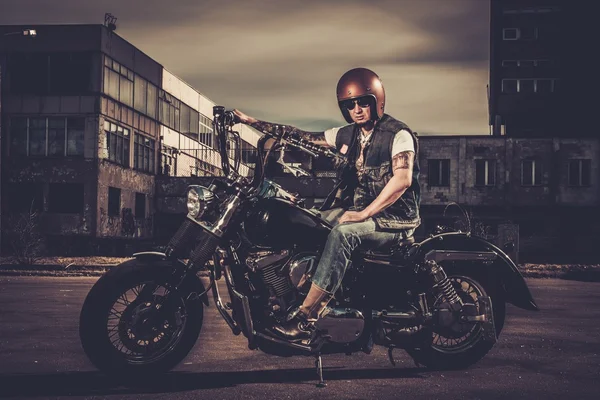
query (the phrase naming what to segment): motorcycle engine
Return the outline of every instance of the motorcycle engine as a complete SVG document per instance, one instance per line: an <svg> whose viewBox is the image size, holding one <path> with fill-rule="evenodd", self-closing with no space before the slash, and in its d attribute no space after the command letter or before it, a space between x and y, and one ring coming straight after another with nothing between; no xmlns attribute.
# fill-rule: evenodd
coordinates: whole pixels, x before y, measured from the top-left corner
<svg viewBox="0 0 600 400"><path fill-rule="evenodd" d="M249 268L258 275L269 295L267 307L270 312L278 313L281 312L285 313L307 294L311 284L311 279L317 265L318 255L315 253L309 253L305 252L296 254L292 254L289 250L283 250L279 251L262 251L249 254L246 259L246 263Z"/></svg>
<svg viewBox="0 0 600 400"><path fill-rule="evenodd" d="M246 260L246 264L252 269L254 277L258 279L262 288L262 294L266 292L264 304L265 315L273 317L281 322L285 321L292 310L299 306L310 290L312 279L317 266L318 257L316 253L305 252L293 254L288 250L251 253ZM327 331L330 341L340 343L350 343L355 341L362 335L365 325L364 317L360 311L348 307L338 308L327 307L319 320L315 325L319 331Z"/></svg>

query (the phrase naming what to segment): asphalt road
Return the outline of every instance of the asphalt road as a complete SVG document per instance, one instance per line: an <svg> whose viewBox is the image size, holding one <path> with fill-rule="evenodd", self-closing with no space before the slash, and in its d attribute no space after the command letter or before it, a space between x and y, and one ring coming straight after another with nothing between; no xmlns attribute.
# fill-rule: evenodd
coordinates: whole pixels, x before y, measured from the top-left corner
<svg viewBox="0 0 600 400"><path fill-rule="evenodd" d="M509 306L506 324L498 343L484 359L469 369L460 371L432 372L415 367L410 358L401 351L396 351L397 367L390 365L385 349L377 348L370 354L324 356L323 361L327 388L317 388L313 357L280 358L249 350L244 336L233 336L212 305L206 311L203 329L196 347L184 362L161 380L156 380L143 387L127 387L112 381L95 370L84 354L78 339L78 316L83 299L96 278L54 278L0 277L0 397L29 398L194 399L200 398L217 399L414 399L521 399L583 399L600 398L600 284L560 280L527 280L531 290L542 311L535 313Z"/></svg>

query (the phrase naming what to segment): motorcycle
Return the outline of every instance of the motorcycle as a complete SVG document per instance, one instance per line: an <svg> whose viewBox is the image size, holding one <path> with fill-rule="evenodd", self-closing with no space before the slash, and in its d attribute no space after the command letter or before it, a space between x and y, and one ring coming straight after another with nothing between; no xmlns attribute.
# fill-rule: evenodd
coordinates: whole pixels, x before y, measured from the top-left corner
<svg viewBox="0 0 600 400"><path fill-rule="evenodd" d="M213 122L225 178L215 178L208 187L193 185L187 189L187 217L163 252L152 251L133 254L134 258L110 269L93 285L81 309L79 333L84 352L98 369L112 375L132 377L167 372L181 362L195 345L202 326L204 306L209 306L208 291L212 292L214 304L234 335L244 334L249 348L284 357L301 355L314 357L320 387L325 386L322 370L322 354L371 352L375 345L387 347L390 362L395 365L393 349L404 349L418 365L434 369L455 369L468 367L482 358L494 346L504 325L507 302L527 310L539 310L516 266L503 250L486 240L470 233L440 227L423 240L404 239L390 247L359 252L345 275L341 286L315 326L315 333L310 340L290 342L274 334L270 328L289 319L306 296L322 250L332 226L318 210L305 207L302 199L264 176L273 149L296 148L316 157L323 156L343 161L343 156L328 148L319 146L288 133L284 127L274 132L264 132L257 145L258 159L252 178L239 175L240 155L230 159L228 141L239 141L239 134L232 129L238 121L232 111L216 105ZM224 278L230 301L225 301L216 282ZM208 277L206 287L200 276Z"/></svg>

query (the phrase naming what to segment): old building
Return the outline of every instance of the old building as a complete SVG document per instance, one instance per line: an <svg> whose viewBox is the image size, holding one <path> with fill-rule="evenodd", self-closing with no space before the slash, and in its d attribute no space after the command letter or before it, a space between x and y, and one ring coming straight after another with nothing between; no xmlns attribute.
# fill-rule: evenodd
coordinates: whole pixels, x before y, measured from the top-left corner
<svg viewBox="0 0 600 400"><path fill-rule="evenodd" d="M462 204L471 215L473 224L477 224L478 232L492 237L498 233L498 226L505 223L518 224L521 241L521 252L525 255L539 255L540 251L556 260L558 256L592 256L596 242L600 237L600 225L595 217L600 209L600 139L583 139L557 138L516 138L485 136L470 136L448 137L422 137L420 159L422 175L422 208L425 222L422 228L425 232L438 222L448 223L459 215L456 210L447 210L449 218L442 218L446 205L450 203Z"/></svg>
<svg viewBox="0 0 600 400"><path fill-rule="evenodd" d="M591 3L556 0L491 0L489 115L493 134L521 137L598 137L599 132L595 119L594 99L598 89L598 59L592 49L596 46L596 22Z"/></svg>
<svg viewBox="0 0 600 400"><path fill-rule="evenodd" d="M97 251L103 247L112 248L131 239L148 239L153 238L155 177L162 174L172 176L196 176L220 173L220 157L214 149L216 145L211 123L213 102L194 89L106 26L100 25L45 25L41 26L0 26L0 62L2 74L2 230L10 229L8 216L31 210L40 211L39 224L47 239L47 248L53 252L65 252L76 248L82 251ZM241 127L242 147L249 149L256 145L257 135L251 128ZM33 28L38 32L35 38L11 34ZM6 249L7 239L2 242Z"/></svg>
<svg viewBox="0 0 600 400"><path fill-rule="evenodd" d="M65 254L69 252L131 254L125 245L146 240L145 246L165 243L185 215L185 191L188 184L205 182L205 176L220 175L220 158L216 151L211 119L214 103L105 26L96 25L36 26L38 34L34 40L16 35L9 40L0 40L0 65L2 69L2 141L2 231L6 232L8 216L39 209L39 222L50 252ZM563 78L559 69L535 60L553 59L551 45L534 57L525 41L521 47L501 47L507 54L493 52L490 106L499 117L498 136L421 136L420 154L423 224L415 235L424 237L438 224L467 227L454 203L460 204L468 213L473 230L502 244L502 226L519 225L521 255L543 255L558 261L558 256L593 257L600 229L596 216L600 207L600 140L583 113L577 123L585 124L586 130L556 130L560 124L546 123L561 114ZM282 165L273 170L281 184L305 198L307 205L319 205L333 184L328 162L301 160L304 166L316 168L316 178L292 176ZM508 23L510 18L547 17L558 13L557 2L546 10L539 5L493 1L492 17L497 14L504 25L493 22L492 33L523 39L521 25ZM242 172L248 172L252 166L258 133L245 126L238 126L242 140ZM502 91L515 83L506 80L533 79L533 93L523 92L531 82L518 82L515 94ZM2 26L0 35L24 29L20 26ZM530 122L516 123L529 115ZM520 60L534 60L533 66ZM513 10L507 3L519 6ZM3 247L8 246L3 234Z"/></svg>

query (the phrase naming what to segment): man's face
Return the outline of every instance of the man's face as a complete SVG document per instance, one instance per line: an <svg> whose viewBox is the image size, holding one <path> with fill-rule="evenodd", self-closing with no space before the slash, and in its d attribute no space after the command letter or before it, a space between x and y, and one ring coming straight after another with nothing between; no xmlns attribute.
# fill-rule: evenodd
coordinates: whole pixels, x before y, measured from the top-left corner
<svg viewBox="0 0 600 400"><path fill-rule="evenodd" d="M369 97L364 96L356 99L342 101L342 106L347 109L351 118L356 124L361 125L365 124L371 120L371 109L370 105L373 100Z"/></svg>

